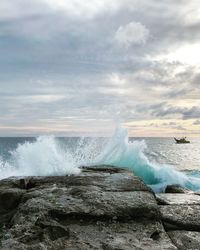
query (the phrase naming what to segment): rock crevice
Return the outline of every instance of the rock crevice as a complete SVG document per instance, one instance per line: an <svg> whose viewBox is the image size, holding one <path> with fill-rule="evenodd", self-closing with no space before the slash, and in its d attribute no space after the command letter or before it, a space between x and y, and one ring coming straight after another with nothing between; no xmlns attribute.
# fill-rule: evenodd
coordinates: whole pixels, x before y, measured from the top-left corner
<svg viewBox="0 0 200 250"><path fill-rule="evenodd" d="M155 195L142 181L127 170L123 169L106 166L95 166L93 167L84 167L79 175L73 176L11 178L0 181L0 249L5 250L45 250L43 249L56 250L66 249L73 250L78 249L82 250L93 249L117 250L146 249L152 250L167 249L180 249L180 242L176 242L174 235L178 235L181 240L185 235L180 233L179 226L182 226L181 221L182 214L176 215L176 206L172 205L169 197L157 197L157 199L168 205L158 205ZM176 230L172 230L166 227L166 222L171 223L176 226ZM195 230L199 228L195 220L188 217L188 221L192 222ZM197 209L199 205L196 197L190 200ZM192 241L198 232L194 232L187 235ZM180 223L175 223L171 218L171 213L173 218ZM196 239L194 244L198 244ZM185 221L186 225L190 223Z"/></svg>

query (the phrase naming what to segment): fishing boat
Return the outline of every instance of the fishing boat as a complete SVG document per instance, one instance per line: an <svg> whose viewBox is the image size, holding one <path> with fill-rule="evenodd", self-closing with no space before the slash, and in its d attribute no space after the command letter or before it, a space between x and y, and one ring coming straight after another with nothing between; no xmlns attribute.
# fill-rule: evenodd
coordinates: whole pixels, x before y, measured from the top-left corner
<svg viewBox="0 0 200 250"><path fill-rule="evenodd" d="M190 143L190 141L185 139L187 138L185 137L179 139L175 138L174 138L177 144L178 143L179 144Z"/></svg>

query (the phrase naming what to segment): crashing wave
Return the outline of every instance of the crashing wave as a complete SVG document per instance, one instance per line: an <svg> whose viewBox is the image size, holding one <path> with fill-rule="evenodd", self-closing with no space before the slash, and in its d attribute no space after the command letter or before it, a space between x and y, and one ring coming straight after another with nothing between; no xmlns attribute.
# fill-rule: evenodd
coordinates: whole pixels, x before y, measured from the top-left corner
<svg viewBox="0 0 200 250"><path fill-rule="evenodd" d="M123 128L118 128L110 139L98 139L86 138L78 139L73 147L72 143L64 144L58 139L52 136L43 136L39 137L33 142L26 142L23 144L19 144L17 148L11 153L11 157L6 161L2 161L0 158L0 179L12 176L39 176L68 175L81 173L80 166L85 165L89 165L106 164L118 167L124 167L131 170L156 192L162 192L167 185L174 184L178 184L184 187L194 190L200 190L200 176L199 172L194 172L189 175L179 171L169 165L163 165L152 163L145 154L146 145L145 141L136 141L130 142L128 136L127 130Z"/></svg>

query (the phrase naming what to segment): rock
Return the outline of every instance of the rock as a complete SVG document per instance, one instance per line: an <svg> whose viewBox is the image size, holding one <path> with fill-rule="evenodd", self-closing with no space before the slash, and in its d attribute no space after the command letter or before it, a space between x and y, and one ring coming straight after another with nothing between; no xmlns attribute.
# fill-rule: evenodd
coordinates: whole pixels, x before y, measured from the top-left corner
<svg viewBox="0 0 200 250"><path fill-rule="evenodd" d="M183 231L174 231L168 232L169 235L174 244L176 245L178 249L185 250L189 250L189 249L193 250L197 250L200 249L200 232L187 231L181 230Z"/></svg>
<svg viewBox="0 0 200 250"><path fill-rule="evenodd" d="M0 189L0 208L8 210L15 209L18 205L22 196L25 192L22 190L15 188L11 188L13 189Z"/></svg>
<svg viewBox="0 0 200 250"><path fill-rule="evenodd" d="M193 194L195 193L189 193L159 194L155 195L161 205L160 208L162 219L164 226L168 233L173 243L178 249L185 250L190 250L188 249L195 250L200 249L200 232L192 232L189 230L196 231L200 231L200 196Z"/></svg>
<svg viewBox="0 0 200 250"><path fill-rule="evenodd" d="M172 243L164 229L160 220L160 211L153 193L142 181L127 170L105 166L84 168L83 166L82 172L76 176L40 177L12 178L0 181L0 189L2 193L7 192L13 195L5 197L9 200L3 205L4 214L0 214L0 221L4 222L0 234L0 240L1 244L0 249L7 250L11 249L30 250L50 249L54 250L67 249L73 250L78 249L82 250L87 249L128 249L177 249ZM3 216L7 216L10 218L5 220Z"/></svg>
<svg viewBox="0 0 200 250"><path fill-rule="evenodd" d="M160 206L160 208L162 219L165 224L165 227L168 231L172 228L198 231L199 229L200 231L200 205L169 205L165 206Z"/></svg>
<svg viewBox="0 0 200 250"><path fill-rule="evenodd" d="M3 227L4 224L9 222L13 216L17 207L18 206L25 191L15 188L2 188L1 186L0 191L0 231L2 226Z"/></svg>
<svg viewBox="0 0 200 250"><path fill-rule="evenodd" d="M165 193L190 193L191 191L187 189L182 187L179 185L168 185L165 189Z"/></svg>
<svg viewBox="0 0 200 250"><path fill-rule="evenodd" d="M155 194L159 204L164 205L200 205L200 196L192 193L190 194L178 194L164 193Z"/></svg>

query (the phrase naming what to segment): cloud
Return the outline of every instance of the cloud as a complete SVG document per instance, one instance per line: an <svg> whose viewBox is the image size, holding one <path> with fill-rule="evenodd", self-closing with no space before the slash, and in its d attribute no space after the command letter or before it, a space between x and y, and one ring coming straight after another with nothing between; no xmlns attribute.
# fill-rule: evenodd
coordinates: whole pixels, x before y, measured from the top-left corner
<svg viewBox="0 0 200 250"><path fill-rule="evenodd" d="M142 24L138 22L131 22L127 24L119 27L115 34L115 39L119 46L125 47L127 48L131 46L131 45L140 44L145 44L147 40L149 37L149 30Z"/></svg>
<svg viewBox="0 0 200 250"><path fill-rule="evenodd" d="M185 130L183 131L187 130L187 129L180 125L179 126L175 126L172 128L179 130Z"/></svg>
<svg viewBox="0 0 200 250"><path fill-rule="evenodd" d="M4 0L2 0L0 4L0 20L3 21L9 21L18 19L30 16L35 15L45 14L49 12L49 10L44 2L45 1L40 0L30 1L29 2L22 0L15 0L15 2L8 1Z"/></svg>
<svg viewBox="0 0 200 250"><path fill-rule="evenodd" d="M9 1L0 0L0 105L0 123L4 126L23 126L48 127L62 128L66 123L74 131L81 130L83 124L88 131L99 130L110 127L113 120L122 120L126 122L156 119L168 122L169 117L182 121L186 119L198 119L200 102L199 74L200 70L199 65L186 65L179 56L179 62L169 62L166 58L180 47L186 48L191 44L199 44L200 34L200 21L197 15L189 15L197 12L198 3L190 3L185 0L181 1L131 0L70 0L36 0L32 1L22 0ZM191 56L188 49L187 57ZM161 55L166 55L162 60ZM182 123L177 122L177 126Z"/></svg>
<svg viewBox="0 0 200 250"><path fill-rule="evenodd" d="M21 18L33 15L47 14L58 13L62 15L65 15L71 18L86 19L91 19L102 13L114 13L122 8L128 8L134 9L135 3L138 1L124 0L92 0L94 1L86 0L85 1L79 0L56 0L58 1L50 0L36 0L27 2L26 0L16 0L12 3L6 0L1 0L0 7L0 20L2 19L6 20L16 18Z"/></svg>
<svg viewBox="0 0 200 250"><path fill-rule="evenodd" d="M66 0L56 0L58 1L50 0L40 0L48 5L52 10L57 11L65 12L65 14L76 17L83 18L92 18L100 13L108 11L110 11L114 12L119 9L122 3L122 1L121 0L117 1L116 0L112 1L108 0L92 0L94 1L86 0L85 1L79 0L72 0L74 1Z"/></svg>
<svg viewBox="0 0 200 250"><path fill-rule="evenodd" d="M200 125L200 120L197 120L193 122L193 125Z"/></svg>
<svg viewBox="0 0 200 250"><path fill-rule="evenodd" d="M200 84L200 74L199 73L195 75L194 74L194 79L192 81L193 84L197 86L199 86Z"/></svg>
<svg viewBox="0 0 200 250"><path fill-rule="evenodd" d="M165 122L163 123L162 124L162 125L167 126L176 126L178 124L175 122Z"/></svg>
<svg viewBox="0 0 200 250"><path fill-rule="evenodd" d="M183 107L172 106L172 105L166 103L162 103L157 105L152 105L150 108L152 115L154 115L157 117L173 117L178 115L182 117L182 119L188 120L186 119L192 119L199 118L200 116L200 110L199 106L192 106L191 108Z"/></svg>

